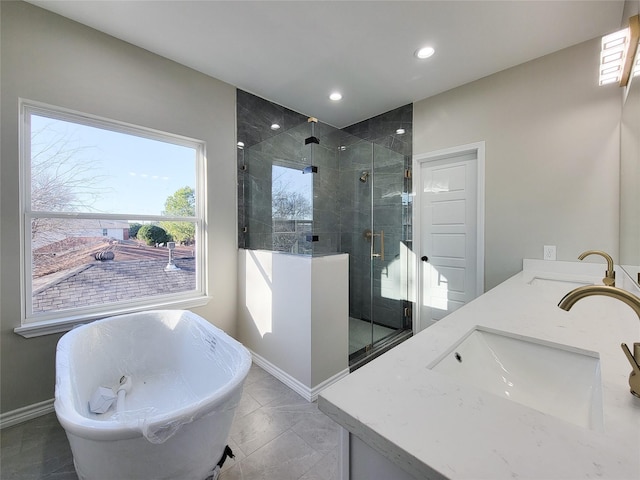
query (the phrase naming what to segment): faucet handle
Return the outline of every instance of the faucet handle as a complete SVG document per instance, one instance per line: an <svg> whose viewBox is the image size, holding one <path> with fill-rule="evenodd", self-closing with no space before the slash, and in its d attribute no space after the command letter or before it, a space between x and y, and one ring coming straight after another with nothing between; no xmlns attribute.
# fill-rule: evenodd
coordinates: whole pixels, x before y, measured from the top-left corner
<svg viewBox="0 0 640 480"><path fill-rule="evenodd" d="M640 374L640 366L637 361L640 359L640 343L634 343L633 348L634 346L634 354L632 354L626 343L622 343L621 346L622 349L630 363L634 371ZM639 357L639 358L636 358L636 354Z"/></svg>
<svg viewBox="0 0 640 480"><path fill-rule="evenodd" d="M626 343L622 343L621 347L632 367L632 371L629 375L629 380L630 392L635 396L640 398L640 365L637 363L640 359L640 343L637 342L633 344L634 355L632 355Z"/></svg>

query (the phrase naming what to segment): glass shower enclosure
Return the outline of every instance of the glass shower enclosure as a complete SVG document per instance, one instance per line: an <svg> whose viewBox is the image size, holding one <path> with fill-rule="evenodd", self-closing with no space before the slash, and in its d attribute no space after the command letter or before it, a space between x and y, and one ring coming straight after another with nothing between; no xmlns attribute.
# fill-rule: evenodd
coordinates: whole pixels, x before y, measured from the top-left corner
<svg viewBox="0 0 640 480"><path fill-rule="evenodd" d="M239 151L239 242L241 248L279 251L287 254L316 256L349 253L349 358L353 365L411 335L411 313L407 280L410 261L410 206L408 166L405 156L370 141L364 140L311 118L307 121L254 145L246 146Z"/></svg>

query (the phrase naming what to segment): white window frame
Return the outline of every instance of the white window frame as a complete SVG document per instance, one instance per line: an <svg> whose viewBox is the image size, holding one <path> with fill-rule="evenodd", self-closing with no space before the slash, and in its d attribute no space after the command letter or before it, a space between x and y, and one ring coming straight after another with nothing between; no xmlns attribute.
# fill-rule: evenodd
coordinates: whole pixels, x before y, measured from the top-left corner
<svg viewBox="0 0 640 480"><path fill-rule="evenodd" d="M19 99L20 180L21 248L21 326L13 330L26 338L67 331L79 324L115 315L152 309L173 308L188 308L205 305L209 301L207 268L207 226L206 157L206 143L199 140L75 111L30 100ZM164 142L196 149L196 215L192 217L175 217L159 215L138 215L134 213L118 214L37 212L31 211L31 139L30 118L32 114ZM59 311L32 313L31 219L36 217L109 220L164 221L181 221L194 222L196 226L195 242L197 250L196 259L196 285L193 291L164 295L95 306L91 306Z"/></svg>

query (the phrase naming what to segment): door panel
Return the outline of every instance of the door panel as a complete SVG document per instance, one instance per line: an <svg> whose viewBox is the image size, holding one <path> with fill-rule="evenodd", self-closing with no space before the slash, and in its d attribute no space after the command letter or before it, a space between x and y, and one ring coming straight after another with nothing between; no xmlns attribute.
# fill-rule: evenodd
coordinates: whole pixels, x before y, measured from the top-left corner
<svg viewBox="0 0 640 480"><path fill-rule="evenodd" d="M477 234L476 229L477 203L477 162L465 155L434 162L422 162L421 167L421 202L420 206L421 234L420 256L426 256L429 260L421 262L421 283L422 287L420 303L422 327L433 323L475 298L476 294L476 248Z"/></svg>
<svg viewBox="0 0 640 480"><path fill-rule="evenodd" d="M465 223L466 208L466 204L465 200L451 200L449 201L442 201L433 205L432 220L433 225L440 225L463 224Z"/></svg>
<svg viewBox="0 0 640 480"><path fill-rule="evenodd" d="M453 262L460 258L464 263L466 253L466 235L463 233L438 233L439 229L437 225L432 225L431 243L430 241L428 252L433 260L432 262L439 258L442 259L448 259Z"/></svg>

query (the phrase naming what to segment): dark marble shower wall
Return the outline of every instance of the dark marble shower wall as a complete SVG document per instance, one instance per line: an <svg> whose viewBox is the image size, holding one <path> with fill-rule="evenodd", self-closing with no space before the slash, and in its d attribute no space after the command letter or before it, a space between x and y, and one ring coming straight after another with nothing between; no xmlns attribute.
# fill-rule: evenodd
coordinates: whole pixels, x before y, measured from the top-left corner
<svg viewBox="0 0 640 480"><path fill-rule="evenodd" d="M336 128L320 122L308 122L308 116L297 113L238 89L237 105L238 141L245 145L238 149L238 211L239 234L238 243L241 248L276 250L287 250L287 244L295 244L297 249L294 253L319 255L341 252L339 237L340 230L338 197L337 193L339 172L337 160ZM301 171L312 164L317 167L318 173L309 174L312 181L312 195L309 199L313 212L312 228L305 227L302 221L297 226L305 232L277 234L281 241L275 240L271 206L272 190L272 165L279 165ZM312 136L321 139L319 144L313 143L305 144L305 139ZM281 127L275 131L271 129L272 123L278 123ZM307 241L307 235L314 235L318 241Z"/></svg>
<svg viewBox="0 0 640 480"><path fill-rule="evenodd" d="M271 215L270 187L271 177L270 163L268 169L263 165L263 171L255 171L253 177L249 178L243 167L246 166L245 158L247 149L266 141L279 134L307 122L307 116L301 114L241 90L236 89L237 125L237 141L242 143L244 147L237 149L238 179L238 245L242 248L248 248L254 244L253 248L263 248L270 249L263 235L271 232L271 225L270 220L267 225L252 225L258 229L252 231L253 243L249 237L249 232L243 233L245 228L249 229L248 221L245 217L246 211L253 206L258 206L262 209L268 209L269 219ZM263 181L265 182L268 173L269 189L265 192ZM273 131L270 126L275 123L279 124L281 128ZM251 189L251 184L257 188Z"/></svg>
<svg viewBox="0 0 640 480"><path fill-rule="evenodd" d="M413 108L412 103L401 107L344 128L343 131L362 139L367 140L393 151L409 157L412 157L412 130ZM406 133L402 134L395 133L399 129L404 129Z"/></svg>
<svg viewBox="0 0 640 480"><path fill-rule="evenodd" d="M306 122L309 116L301 114L244 91L237 89L237 140L244 143L246 147L251 147L281 133ZM275 131L271 129L271 125L275 123L279 124L281 128Z"/></svg>

